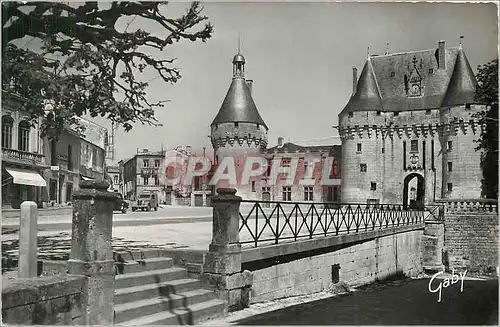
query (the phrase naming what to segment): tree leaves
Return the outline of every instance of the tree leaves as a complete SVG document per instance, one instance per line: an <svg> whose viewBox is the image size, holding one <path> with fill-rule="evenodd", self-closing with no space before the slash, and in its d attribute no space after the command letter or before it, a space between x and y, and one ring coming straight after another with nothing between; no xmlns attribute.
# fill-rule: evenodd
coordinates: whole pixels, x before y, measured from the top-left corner
<svg viewBox="0 0 500 327"><path fill-rule="evenodd" d="M475 115L486 128L482 128L481 137L478 141L478 146L475 150L482 150L481 160L481 164L483 172L482 187L482 195L488 198L492 198L496 199L498 196L498 58L492 61L478 67L478 72L477 76L478 83L478 87L476 91L476 101L486 105L487 109Z"/></svg>
<svg viewBox="0 0 500 327"><path fill-rule="evenodd" d="M149 67L165 82L175 84L181 77L180 70L172 65L176 59L155 58L147 49L163 50L167 46L184 39L204 42L212 36L213 29L210 23L200 26L208 18L201 15L202 7L196 2L189 5L184 15L176 18L166 17L163 13L167 2L112 2L106 9L94 2L86 2L79 5L60 2L34 2L30 3L2 2L2 89L23 96L26 100L24 106L34 119L39 116L44 116L42 134L56 138L73 115L80 116L88 114L94 117L101 116L121 125L129 132L135 122L156 125L155 109L163 107L168 100L150 103L147 98L148 83L137 78ZM161 27L160 38L145 30L127 31L128 27L122 33L116 29L118 18L132 17L153 21ZM25 49L11 42L27 36L42 39L43 47L39 51ZM47 111L53 113L48 120ZM46 108L50 102L50 111Z"/></svg>

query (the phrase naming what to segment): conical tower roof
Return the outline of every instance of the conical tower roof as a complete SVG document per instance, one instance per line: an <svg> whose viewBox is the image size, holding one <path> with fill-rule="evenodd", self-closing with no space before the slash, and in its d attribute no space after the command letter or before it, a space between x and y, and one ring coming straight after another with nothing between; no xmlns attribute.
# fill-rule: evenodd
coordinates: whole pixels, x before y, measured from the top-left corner
<svg viewBox="0 0 500 327"><path fill-rule="evenodd" d="M382 101L375 76L370 58L368 58L365 64L357 84L356 91L351 97L348 103L343 111L361 111L372 110L383 111Z"/></svg>
<svg viewBox="0 0 500 327"><path fill-rule="evenodd" d="M461 47L460 47L458 51L454 68L446 93L442 106L445 107L457 105L462 105L466 103L474 103L477 84L477 81L470 65Z"/></svg>
<svg viewBox="0 0 500 327"><path fill-rule="evenodd" d="M235 70L235 73L233 77L232 82L227 93L220 109L211 126L222 123L235 122L253 123L261 125L268 129L268 128L258 111L252 97L250 88L248 87L247 83L240 70ZM244 57L238 54L238 59L243 59L234 61L232 65L237 65L244 64Z"/></svg>

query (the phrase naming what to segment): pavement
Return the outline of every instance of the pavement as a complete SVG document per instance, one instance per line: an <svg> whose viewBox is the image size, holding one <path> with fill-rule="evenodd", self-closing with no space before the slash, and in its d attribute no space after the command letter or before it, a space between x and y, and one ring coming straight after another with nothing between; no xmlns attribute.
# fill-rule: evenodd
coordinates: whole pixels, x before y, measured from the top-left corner
<svg viewBox="0 0 500 327"><path fill-rule="evenodd" d="M206 222L212 221L212 207L194 207L172 206L164 206L157 211L143 212L138 211L134 212L129 211L125 214L118 212L113 212L113 226L135 226L156 225L174 223L183 223ZM49 210L38 209L39 215L37 221L37 227L39 231L52 231L71 230L72 220L72 208L63 208L54 211L52 215ZM20 220L19 216L15 217L5 217L2 211L2 234L11 231L15 231L19 229Z"/></svg>
<svg viewBox="0 0 500 327"><path fill-rule="evenodd" d="M203 325L219 326L224 325L494 325L498 325L498 278L465 278L462 293L460 282L443 289L442 300L438 302L437 294L429 292L430 277L418 279L410 279L371 284L358 288L353 292L335 295L324 292L316 294L264 303L254 304L244 310L231 313L226 317L205 322ZM449 275L444 275L439 278L442 282Z"/></svg>

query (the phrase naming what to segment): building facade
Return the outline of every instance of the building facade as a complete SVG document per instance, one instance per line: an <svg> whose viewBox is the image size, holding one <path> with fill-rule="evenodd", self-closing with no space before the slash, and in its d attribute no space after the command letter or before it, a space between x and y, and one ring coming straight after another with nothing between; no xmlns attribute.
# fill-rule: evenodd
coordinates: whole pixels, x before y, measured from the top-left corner
<svg viewBox="0 0 500 327"><path fill-rule="evenodd" d="M211 140L214 151L215 171L220 166L226 167L230 162L234 162L237 179L236 183L225 180L218 182L213 188L232 187L237 189L237 194L246 200L258 200L324 202L337 202L340 198L340 174L339 170L340 154L340 147L331 145L327 146L320 146L304 147L291 143L283 144L283 138L279 139L277 147L268 148L268 127L260 115L252 97L253 81L245 79L245 59L239 52L233 59L233 75L231 84L218 113L211 124ZM251 177L247 183L241 179L246 160L251 157L261 157L266 164L266 172L262 175ZM279 162L280 166L275 168L277 179L271 181L273 174L271 174L272 162ZM300 181L306 176L314 181L306 185ZM335 180L326 185L322 181L326 178ZM291 162L298 162L297 167L291 167ZM286 178L292 175L296 175L294 179ZM308 166L311 171L304 174Z"/></svg>
<svg viewBox="0 0 500 327"><path fill-rule="evenodd" d="M402 203L407 207L421 206L439 199L480 198L481 184L480 152L475 151L475 140L479 138L481 127L473 114L485 109L485 105L475 102L476 80L462 46L446 48L444 41L440 41L437 48L427 50L368 57L358 81L357 70L353 69L353 94L339 116L339 131L342 141L342 201L364 203Z"/></svg>
<svg viewBox="0 0 500 327"><path fill-rule="evenodd" d="M133 157L123 162L123 194L126 199L134 201L136 200L139 194L144 193L156 192L160 203L164 203L166 199L165 193L166 193L164 185L161 181L162 179L162 168L164 163L165 151L149 151L149 149L144 149L141 151L137 150L137 154Z"/></svg>
<svg viewBox="0 0 500 327"><path fill-rule="evenodd" d="M45 170L50 167L44 152L44 145L40 137L40 130L41 120L36 121L33 126L29 121L29 115L22 108L23 102L23 98L15 94L2 90L2 203L2 208L19 208L22 201L35 201L41 207L48 197L46 189L47 184L44 175Z"/></svg>

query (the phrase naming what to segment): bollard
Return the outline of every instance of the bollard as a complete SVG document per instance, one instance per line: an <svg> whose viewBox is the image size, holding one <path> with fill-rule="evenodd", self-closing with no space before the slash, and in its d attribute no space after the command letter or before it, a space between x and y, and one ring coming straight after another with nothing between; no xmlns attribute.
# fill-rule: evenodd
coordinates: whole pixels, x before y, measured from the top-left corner
<svg viewBox="0 0 500 327"><path fill-rule="evenodd" d="M20 207L20 222L19 245L19 253L18 274L19 278L28 278L37 277L37 204L32 201L24 201Z"/></svg>
<svg viewBox="0 0 500 327"><path fill-rule="evenodd" d="M70 257L68 261L68 270L69 274L83 275L87 277L83 292L84 324L89 325L112 325L114 321L114 281L115 275L112 245L112 223L113 207L117 197L115 193L106 191L110 184L106 182L84 181L80 183L80 189L74 193L73 198L72 243Z"/></svg>
<svg viewBox="0 0 500 327"><path fill-rule="evenodd" d="M241 272L241 245L239 242L239 210L241 197L235 195L237 190L229 188L221 188L217 190L218 195L214 197L212 201L213 207L213 225L212 240L205 261L202 278L203 285L209 287L214 288L218 297L226 302L227 306L224 311L229 311L238 310L247 307L250 301L250 290L252 282L252 276L250 271Z"/></svg>

